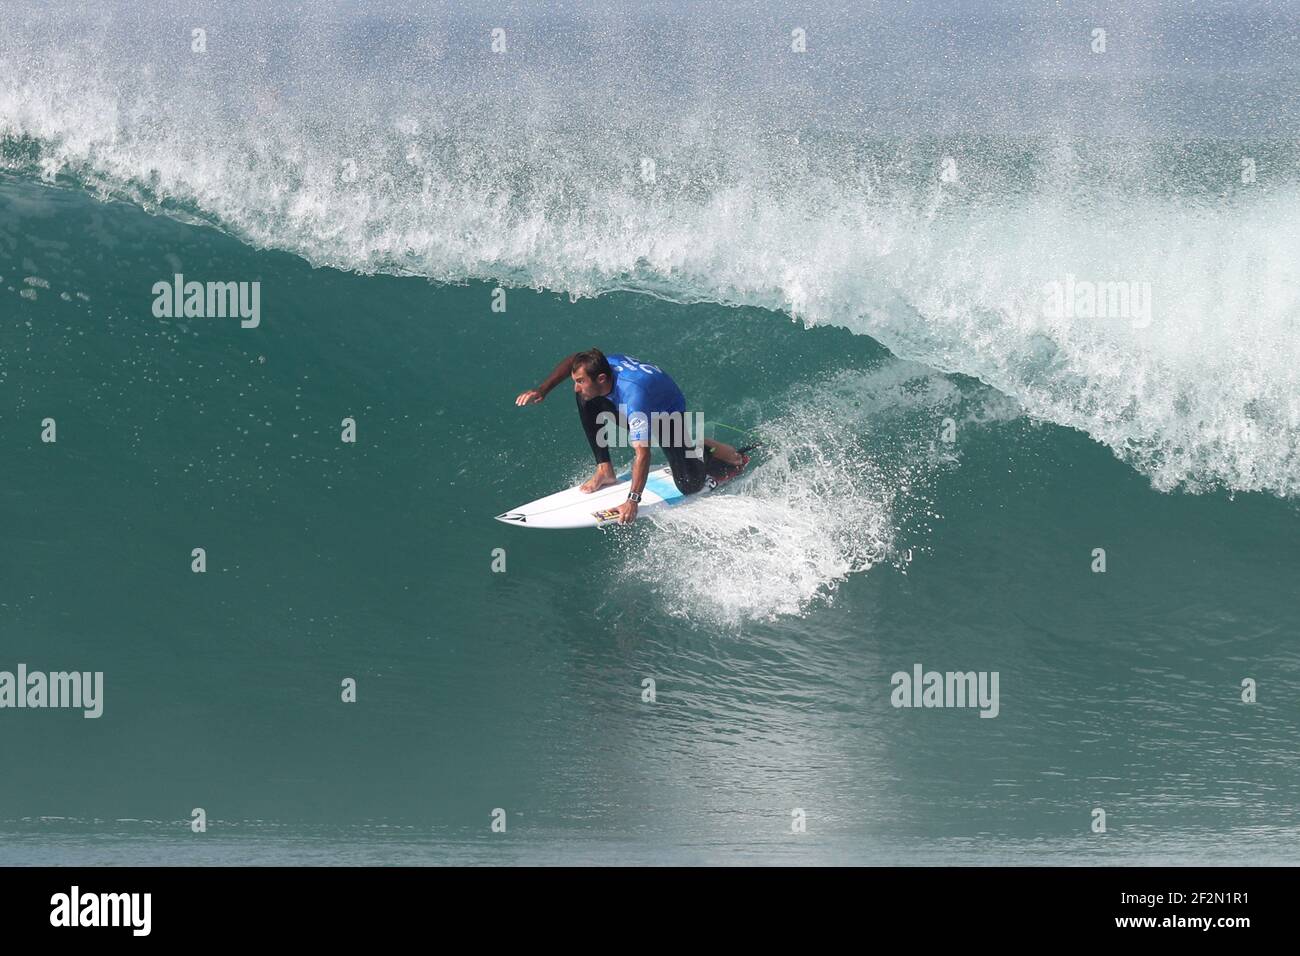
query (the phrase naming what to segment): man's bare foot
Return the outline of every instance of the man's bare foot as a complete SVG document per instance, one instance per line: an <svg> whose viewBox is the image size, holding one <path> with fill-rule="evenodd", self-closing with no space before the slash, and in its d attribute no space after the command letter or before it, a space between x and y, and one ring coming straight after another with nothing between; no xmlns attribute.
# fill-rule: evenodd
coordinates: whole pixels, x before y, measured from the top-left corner
<svg viewBox="0 0 1300 956"><path fill-rule="evenodd" d="M611 465L607 464L600 464L592 478L579 487L583 493L590 493L602 487L617 483L617 479Z"/></svg>
<svg viewBox="0 0 1300 956"><path fill-rule="evenodd" d="M703 440L714 457L729 465L740 466L743 462L743 458L736 449L729 445L709 439Z"/></svg>

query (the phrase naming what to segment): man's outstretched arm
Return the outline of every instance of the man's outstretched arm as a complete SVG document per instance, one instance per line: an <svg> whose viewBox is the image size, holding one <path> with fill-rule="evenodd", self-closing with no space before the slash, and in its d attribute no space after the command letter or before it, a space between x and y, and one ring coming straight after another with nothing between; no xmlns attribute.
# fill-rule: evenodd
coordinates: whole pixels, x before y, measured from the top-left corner
<svg viewBox="0 0 1300 956"><path fill-rule="evenodd" d="M551 390L563 380L570 377L573 360L577 353L572 353L557 364L555 368L541 384L535 389L531 389L521 393L516 399L516 406L540 403Z"/></svg>

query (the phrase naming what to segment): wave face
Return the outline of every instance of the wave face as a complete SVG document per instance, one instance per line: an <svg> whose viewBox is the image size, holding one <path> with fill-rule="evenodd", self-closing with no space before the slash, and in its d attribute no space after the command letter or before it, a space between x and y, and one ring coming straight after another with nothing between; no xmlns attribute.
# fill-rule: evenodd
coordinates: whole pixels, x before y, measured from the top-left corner
<svg viewBox="0 0 1300 956"><path fill-rule="evenodd" d="M762 307L878 339L901 358L976 377L1016 400L1029 415L1086 432L1161 488L1300 494L1300 155L1289 137L1296 106L1272 91L1293 86L1281 41L1296 16L1234 4L1196 24L1173 5L1107 18L1109 47L1097 54L1091 32L1055 13L1030 18L998 4L943 13L835 8L794 19L657 6L578 5L560 21L509 4L470 13L456 5L341 4L307 22L244 3L175 12L162 22L148 4L102 3L52 16L23 0L0 41L0 161L7 170L138 203L152 211L213 224L256 247L290 251L317 265L459 282L477 278L588 297L626 289L679 301ZM790 49L800 29L808 52Z"/></svg>

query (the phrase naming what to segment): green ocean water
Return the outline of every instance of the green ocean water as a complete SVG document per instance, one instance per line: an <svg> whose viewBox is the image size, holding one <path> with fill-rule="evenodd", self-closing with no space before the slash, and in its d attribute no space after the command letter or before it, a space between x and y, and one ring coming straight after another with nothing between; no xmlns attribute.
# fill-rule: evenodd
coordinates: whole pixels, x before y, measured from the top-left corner
<svg viewBox="0 0 1300 956"><path fill-rule="evenodd" d="M799 326L765 310L674 304L626 293L585 300L511 289L504 314L491 311L492 286L341 273L111 202L12 178L0 185L3 293L3 664L105 673L104 716L87 721L74 711L5 711L0 806L6 862L338 862L1115 861L1294 861L1298 516L1294 501L1253 494L1164 494L1084 434L1017 415L986 385L899 361L868 337ZM491 515L583 476L590 458L566 391L526 410L512 404L565 351L595 343L660 363L710 417L758 430L774 447L744 482L658 526L650 519L611 533L542 533L501 525ZM227 319L153 320L150 286L174 267L189 275L251 276L263 282L263 324L254 331ZM924 667L1000 672L1000 714L892 708L890 674ZM943 417L963 422L951 447L926 443ZM207 810L209 833L189 833L192 808ZM1108 833L1089 832L1092 808L1107 809ZM1258 703L1240 702L1242 678L1259 681ZM208 572L191 573L191 548L207 549ZM790 834L793 808L807 811L808 833ZM345 416L358 422L355 446L339 441ZM340 702L344 677L358 681L357 703ZM57 420L57 443L40 441L42 418ZM1091 573L1094 547L1107 549L1107 573ZM506 834L489 830L496 807L507 812ZM505 549L506 573L491 571L495 548ZM655 680L657 702L642 701L644 679Z"/></svg>
<svg viewBox="0 0 1300 956"><path fill-rule="evenodd" d="M0 40L0 704L8 672L103 672L103 714L0 706L0 864L1296 864L1300 819L1300 181L1291 10L1264 5L1031 8L1022 4L821 5L799 13L808 48L792 50L789 12L759 5L366 3L299 9L235 0L219 4L10 0ZM493 516L588 477L593 466L566 384L533 408L513 404L569 353L594 346L659 365L725 441L764 443L748 473L715 494L618 529L550 533L498 523ZM260 321L155 315L155 284L188 280L259 284ZM997 707L897 707L894 677L917 669L998 676ZM1123 314L1053 310L1048 289L1132 289ZM1111 46L1099 54L1086 24L1104 14Z"/></svg>

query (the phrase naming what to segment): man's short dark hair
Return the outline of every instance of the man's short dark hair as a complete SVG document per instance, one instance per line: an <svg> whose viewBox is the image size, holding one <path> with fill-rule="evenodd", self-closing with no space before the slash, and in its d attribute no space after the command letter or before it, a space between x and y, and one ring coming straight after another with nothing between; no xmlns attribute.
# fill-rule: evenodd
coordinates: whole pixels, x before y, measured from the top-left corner
<svg viewBox="0 0 1300 956"><path fill-rule="evenodd" d="M598 349L592 348L588 350L578 353L574 356L571 365L571 373L580 369L584 370L588 377L595 381L602 373L612 380L613 373L606 356Z"/></svg>

